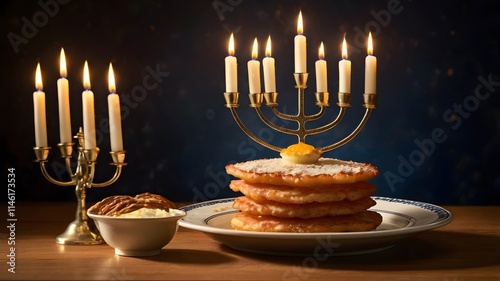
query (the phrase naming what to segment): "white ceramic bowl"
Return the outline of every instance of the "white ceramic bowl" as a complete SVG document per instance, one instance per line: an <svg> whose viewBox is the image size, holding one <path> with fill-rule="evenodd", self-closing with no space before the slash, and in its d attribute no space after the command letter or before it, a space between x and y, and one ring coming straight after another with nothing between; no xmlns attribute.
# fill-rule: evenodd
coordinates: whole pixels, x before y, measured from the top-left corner
<svg viewBox="0 0 500 281"><path fill-rule="evenodd" d="M102 215L98 215L94 213L88 212L88 216L94 220L96 225L99 230L102 237L106 243L115 249L115 254L126 256L150 256L159 254L162 248L170 242L176 233L178 228L178 222L182 217L186 216L186 212L172 208L173 216L150 218L143 218L115 217Z"/></svg>

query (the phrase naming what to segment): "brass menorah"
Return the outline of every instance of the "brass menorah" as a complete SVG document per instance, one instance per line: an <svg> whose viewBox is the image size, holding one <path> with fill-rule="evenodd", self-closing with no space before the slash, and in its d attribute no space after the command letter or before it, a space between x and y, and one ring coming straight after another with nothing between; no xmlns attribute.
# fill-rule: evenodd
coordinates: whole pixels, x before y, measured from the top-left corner
<svg viewBox="0 0 500 281"><path fill-rule="evenodd" d="M43 175L50 183L61 186L75 186L75 192L78 202L75 218L75 220L69 224L65 232L56 237L56 242L60 244L88 245L105 243L94 224L90 223L86 211L86 188L106 187L114 183L120 176L122 171L122 167L127 164L124 162L125 156L125 151L111 151L112 163L116 168L114 175L110 180L102 183L94 183L95 167L99 151L98 147L90 149L85 149L84 144L84 134L81 127L75 138L79 140L77 165L74 173L72 169L71 162L74 142L59 143L58 146L61 152L61 156L65 161L67 171L72 179L69 181L59 181L50 176L47 170L46 165L49 154L51 148L47 146L33 148L36 155L36 162L40 162L40 167Z"/></svg>
<svg viewBox="0 0 500 281"><path fill-rule="evenodd" d="M304 111L304 102L305 90L307 86L308 73L293 73L298 91L298 108L296 116L280 112L277 108L278 105L277 100L278 92L254 93L249 93L250 107L254 108L257 114L264 123L271 128L279 132L297 136L299 142L305 142L305 138L309 135L324 133L338 125L344 116L347 108L351 106L350 101L351 93L338 92L338 100L337 104L340 109L336 118L328 124L317 128L307 129L305 123L320 119L324 114L329 104L329 92L315 92L316 104L320 109L317 113L310 115L306 115ZM334 143L321 148L317 148L321 153L333 150L351 141L362 129L369 118L371 113L376 107L377 93L363 93L364 102L363 106L366 110L362 119L356 128L348 135L344 138ZM234 119L240 128L253 140L263 146L275 151L280 152L283 148L271 144L259 138L246 127L238 116L236 109L239 105L239 92L225 92L224 94L226 105L230 110ZM275 115L284 120L294 121L298 124L296 129L291 129L279 126L272 122L264 116L261 109L264 99L267 107L270 107Z"/></svg>

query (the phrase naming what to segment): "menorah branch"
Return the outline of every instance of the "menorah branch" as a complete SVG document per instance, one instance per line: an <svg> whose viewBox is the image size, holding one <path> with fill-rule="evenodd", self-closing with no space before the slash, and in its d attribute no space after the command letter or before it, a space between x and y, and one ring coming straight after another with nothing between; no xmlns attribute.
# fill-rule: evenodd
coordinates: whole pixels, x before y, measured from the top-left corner
<svg viewBox="0 0 500 281"><path fill-rule="evenodd" d="M255 107L255 109L257 113L260 118L266 125L275 130L286 134L290 134L292 135L297 133L297 131L295 130L279 126L275 124L266 118L259 107Z"/></svg>
<svg viewBox="0 0 500 281"><path fill-rule="evenodd" d="M306 130L306 135L310 135L319 134L327 131L338 125L344 116L346 111L346 109L345 107L341 107L337 116L333 121L328 124L324 125L324 126L312 129Z"/></svg>
<svg viewBox="0 0 500 281"><path fill-rule="evenodd" d="M283 149L282 148L275 146L264 141L259 138L252 133L243 123L240 119L236 111L236 107L232 106L234 107L229 107L230 110L233 117L237 124L244 133L249 137L256 142L265 147L275 151L279 152Z"/></svg>
<svg viewBox="0 0 500 281"><path fill-rule="evenodd" d="M315 92L316 105L320 107L320 111L311 115L306 115L304 111L304 100L307 77L307 73L295 73L294 75L298 91L297 95L298 101L296 115L287 114L280 112L277 108L277 92L263 93L249 93L250 107L253 107L261 120L269 127L277 131L285 134L296 135L299 142L305 142L306 136L323 133L337 126L341 121L345 115L347 108L351 107L350 100L352 93L338 92L338 100L339 112L336 118L329 123L320 127L308 129L306 127L307 122L320 119L325 114L329 98L329 92ZM358 126L347 136L343 139L325 147L319 148L320 152L326 152L337 148L351 141L362 129L366 123L373 109L375 109L377 96L375 93L363 93L364 105L366 111ZM278 147L262 140L252 133L243 123L236 112L236 108L239 107L239 92L225 92L224 94L226 105L230 110L234 119L243 132L253 140L265 147L275 151L280 152L283 148ZM264 100L276 116L284 120L293 121L297 123L297 129L292 129L277 125L264 115L261 109L261 106Z"/></svg>
<svg viewBox="0 0 500 281"><path fill-rule="evenodd" d="M361 121L358 125L353 132L343 139L333 144L324 147L319 149L321 152L325 152L330 151L339 147L347 143L353 139L359 133L366 123L373 109L367 107L364 115Z"/></svg>

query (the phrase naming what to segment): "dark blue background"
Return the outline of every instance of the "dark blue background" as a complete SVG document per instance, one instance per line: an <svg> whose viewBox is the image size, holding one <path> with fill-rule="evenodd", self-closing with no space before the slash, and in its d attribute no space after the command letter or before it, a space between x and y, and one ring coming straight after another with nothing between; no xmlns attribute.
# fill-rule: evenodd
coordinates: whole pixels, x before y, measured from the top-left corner
<svg viewBox="0 0 500 281"><path fill-rule="evenodd" d="M373 181L378 187L378 195L416 200L439 204L500 204L500 138L499 55L500 14L491 1L266 1L233 0L199 1L43 1L2 1L2 30L0 150L4 176L10 166L16 169L18 200L74 200L74 188L54 186L43 179L32 149L34 145L32 98L36 62L41 63L47 102L49 142L52 148L49 165L52 175L65 181L68 175L61 172L62 163L55 145L59 140L56 81L59 77L59 48L65 48L68 63L73 133L81 124L82 71L84 60L89 60L92 88L95 93L97 129L107 116L107 66L112 61L117 79L117 91L122 95L124 143L128 165L119 181L110 187L88 191L89 200L98 200L113 194L135 194L146 191L162 194L175 201L196 201L235 196L227 186L229 179L223 168L229 163L279 155L252 142L237 126L224 105L224 58L227 54L227 42L230 32L235 32L242 106L238 110L245 123L257 134L279 146L286 146L294 141L265 127L247 104L246 62L250 57L252 40L258 36L262 56L265 42L269 33L273 39L273 56L276 60L280 110L295 114L296 96L293 79L293 41L298 11L302 8L308 45L308 68L310 76L306 99L308 113L315 112L313 93L315 89L314 64L320 42L324 40L328 64L330 92L334 94L338 88L337 62L340 58L340 43L345 33L349 45L353 71L352 105L341 124L329 133L307 139L314 145L319 146L336 141L353 130L363 115L362 100L365 48L363 40L368 29L374 33L375 54L378 59L378 107L359 136L344 146L325 156L371 163L380 168L380 176ZM106 181L113 173L109 153L109 135L102 125L96 181ZM333 119L339 109L333 104L324 120ZM27 21L38 24L29 32L23 29ZM21 43L12 43L13 34L26 39ZM47 11L42 7L48 3L59 3ZM151 70L163 73L152 79ZM492 85L485 88L482 77ZM476 97L479 86L481 97Z"/></svg>

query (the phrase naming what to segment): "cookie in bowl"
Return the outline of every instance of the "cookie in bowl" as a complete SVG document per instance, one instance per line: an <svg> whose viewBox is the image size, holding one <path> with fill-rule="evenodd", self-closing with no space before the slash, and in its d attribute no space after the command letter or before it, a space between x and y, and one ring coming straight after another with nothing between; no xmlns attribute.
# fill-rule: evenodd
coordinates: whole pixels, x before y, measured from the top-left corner
<svg viewBox="0 0 500 281"><path fill-rule="evenodd" d="M106 243L114 248L117 255L130 256L148 256L160 254L162 248L170 242L176 233L178 228L178 221L187 214L183 211L176 209L175 204L161 195L148 193L142 193L134 197L125 195L121 195L111 196L104 199L90 207L87 212L88 216L94 220L102 236Z"/></svg>

